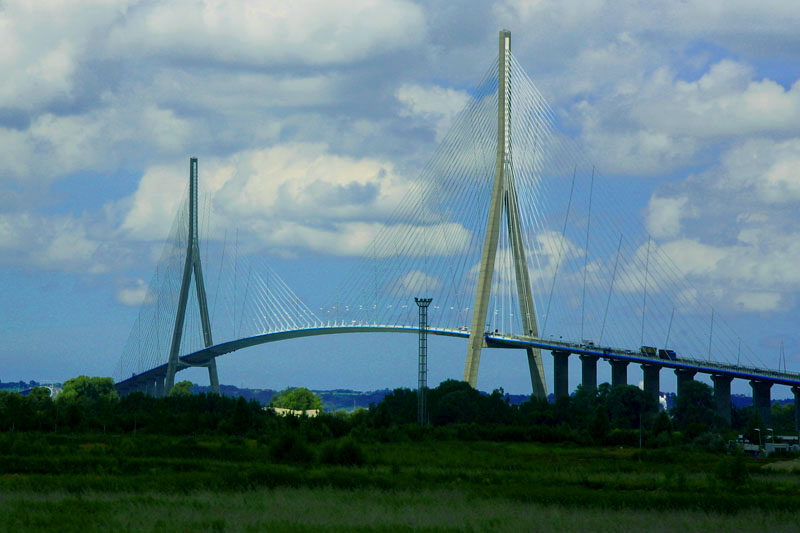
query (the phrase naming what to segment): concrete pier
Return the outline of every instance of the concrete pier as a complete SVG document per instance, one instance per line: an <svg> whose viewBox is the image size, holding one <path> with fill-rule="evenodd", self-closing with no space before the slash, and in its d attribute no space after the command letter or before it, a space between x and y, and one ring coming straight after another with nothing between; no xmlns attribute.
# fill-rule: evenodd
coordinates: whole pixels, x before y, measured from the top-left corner
<svg viewBox="0 0 800 533"><path fill-rule="evenodd" d="M570 352L553 350L551 353L554 359L554 397L557 399L561 397L569 397L568 367L568 363Z"/></svg>
<svg viewBox="0 0 800 533"><path fill-rule="evenodd" d="M579 356L581 361L582 373L582 385L583 389L592 393L595 393L597 389L597 362L600 356L583 354Z"/></svg>
<svg viewBox="0 0 800 533"><path fill-rule="evenodd" d="M792 387L792 391L794 395L795 415L795 429L797 433L800 433L800 387Z"/></svg>
<svg viewBox="0 0 800 533"><path fill-rule="evenodd" d="M734 377L725 375L712 375L712 380L714 384L714 391L715 411L717 416L724 420L729 426L731 422L731 383Z"/></svg>
<svg viewBox="0 0 800 533"><path fill-rule="evenodd" d="M771 427L771 403L770 390L773 383L753 380L750 383L753 393L753 404L763 421L766 427Z"/></svg>
<svg viewBox="0 0 800 533"><path fill-rule="evenodd" d="M630 363L628 361L620 360L608 360L611 366L612 372L612 387L621 386L627 385L627 367Z"/></svg>
<svg viewBox="0 0 800 533"><path fill-rule="evenodd" d="M683 369L677 369L674 371L677 378L677 394L679 398L682 393L684 385L688 382L693 381L695 376L697 372L693 370Z"/></svg>
<svg viewBox="0 0 800 533"><path fill-rule="evenodd" d="M660 393L660 372L661 368L659 365L647 364L642 364L641 366L643 374L643 390L652 397L657 402L659 401Z"/></svg>

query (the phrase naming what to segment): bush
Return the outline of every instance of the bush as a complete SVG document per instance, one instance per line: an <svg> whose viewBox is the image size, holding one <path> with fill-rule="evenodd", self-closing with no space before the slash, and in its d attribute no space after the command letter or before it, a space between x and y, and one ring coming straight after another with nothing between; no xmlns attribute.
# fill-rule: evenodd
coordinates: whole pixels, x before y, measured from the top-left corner
<svg viewBox="0 0 800 533"><path fill-rule="evenodd" d="M344 438L337 443L333 442L326 443L321 450L320 455L320 462L324 464L346 466L362 466L365 462L365 455L360 445L353 438Z"/></svg>
<svg viewBox="0 0 800 533"><path fill-rule="evenodd" d="M346 438L341 440L338 446L338 463L344 466L362 466L365 462L365 455L363 450L357 442L351 438Z"/></svg>
<svg viewBox="0 0 800 533"><path fill-rule="evenodd" d="M609 445L638 447L640 434L638 430L629 430L615 429L610 432L605 439L605 443Z"/></svg>
<svg viewBox="0 0 800 533"><path fill-rule="evenodd" d="M744 458L743 452L737 449L732 456L724 458L718 463L715 472L716 478L732 489L739 488L748 481L749 477Z"/></svg>
<svg viewBox="0 0 800 533"><path fill-rule="evenodd" d="M700 435L694 439L693 444L697 448L714 453L721 453L725 451L726 447L726 443L718 433L707 432Z"/></svg>
<svg viewBox="0 0 800 533"><path fill-rule="evenodd" d="M698 437L707 431L708 425L700 422L694 422L687 425L682 434L689 442L694 441Z"/></svg>
<svg viewBox="0 0 800 533"><path fill-rule="evenodd" d="M288 432L281 435L275 443L270 448L269 453L272 460L276 462L285 463L307 463L313 461L313 453L306 443L299 438L295 432Z"/></svg>

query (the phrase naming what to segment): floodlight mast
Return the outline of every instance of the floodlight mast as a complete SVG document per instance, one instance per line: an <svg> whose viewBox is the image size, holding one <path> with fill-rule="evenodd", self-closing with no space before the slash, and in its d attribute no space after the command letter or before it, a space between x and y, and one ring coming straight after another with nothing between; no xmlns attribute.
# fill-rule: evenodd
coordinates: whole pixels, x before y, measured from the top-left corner
<svg viewBox="0 0 800 533"><path fill-rule="evenodd" d="M415 298L415 302L419 308L419 347L418 370L418 388L417 392L418 404L418 424L423 425L427 422L426 398L427 382L427 332L428 328L427 311L433 298Z"/></svg>

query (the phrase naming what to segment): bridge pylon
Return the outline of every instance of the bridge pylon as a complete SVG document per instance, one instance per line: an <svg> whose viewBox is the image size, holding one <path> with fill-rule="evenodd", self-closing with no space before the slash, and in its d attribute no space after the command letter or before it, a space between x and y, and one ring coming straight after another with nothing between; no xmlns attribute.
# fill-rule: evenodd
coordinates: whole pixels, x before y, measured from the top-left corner
<svg viewBox="0 0 800 533"><path fill-rule="evenodd" d="M519 212L519 205L512 162L510 130L511 125L510 54L510 31L502 30L499 37L497 156L493 189L480 267L464 374L464 378L472 387L476 386L481 352L485 344L484 333L503 214L505 213L512 256L523 331L528 335L539 336L532 296ZM547 393L540 348L526 348L533 393L538 398L547 398Z"/></svg>
<svg viewBox="0 0 800 533"><path fill-rule="evenodd" d="M212 335L202 271L201 258L199 249L198 220L198 159L193 157L190 161L189 220L188 242L176 316L171 343L164 387L164 394L168 395L174 385L175 374L179 370L192 365L180 360L179 354L192 275L193 273L195 278L195 284L205 347L213 346ZM212 393L220 394L219 383L215 358L212 357L208 362L199 366L207 366Z"/></svg>

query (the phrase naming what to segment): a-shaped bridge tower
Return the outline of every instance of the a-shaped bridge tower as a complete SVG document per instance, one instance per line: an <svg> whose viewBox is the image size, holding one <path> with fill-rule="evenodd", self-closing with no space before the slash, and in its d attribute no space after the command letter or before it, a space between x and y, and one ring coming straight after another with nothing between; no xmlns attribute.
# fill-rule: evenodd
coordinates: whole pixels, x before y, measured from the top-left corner
<svg viewBox="0 0 800 533"><path fill-rule="evenodd" d="M511 100L513 96L510 89L510 42L511 36L509 31L504 30L500 32L499 44L497 110L497 155L494 182L476 293L463 380L476 388L481 351L485 344L484 334L495 264L503 217L505 215L523 329L528 335L539 336L534 308L520 217L519 203L514 178L511 135ZM547 392L540 349L529 346L526 350L534 395L539 398L547 398Z"/></svg>
<svg viewBox="0 0 800 533"><path fill-rule="evenodd" d="M205 347L213 346L213 342L204 281L203 277L199 244L198 209L198 159L193 157L190 161L189 210L189 232L184 266L179 295L178 305L171 342L164 386L166 394L173 388L176 371L182 368L193 365L180 359L181 340L183 335L187 304L193 273L194 278L202 328L203 340ZM207 361L197 366L207 366L212 392L219 394L219 384L215 358L211 358Z"/></svg>

